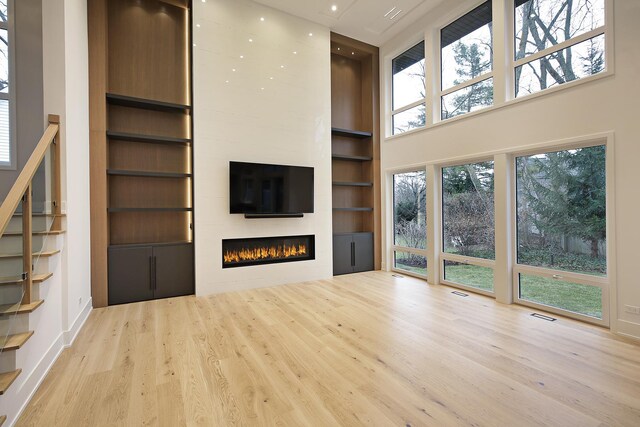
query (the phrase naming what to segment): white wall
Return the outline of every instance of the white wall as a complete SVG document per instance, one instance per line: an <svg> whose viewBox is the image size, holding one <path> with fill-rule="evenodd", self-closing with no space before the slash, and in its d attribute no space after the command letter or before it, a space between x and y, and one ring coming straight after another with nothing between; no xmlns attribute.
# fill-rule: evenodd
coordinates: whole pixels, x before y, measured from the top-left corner
<svg viewBox="0 0 640 427"><path fill-rule="evenodd" d="M332 275L331 151L330 128L330 50L328 29L247 0L218 0L204 3L199 1L193 3L194 65L194 139L196 275L196 293L200 295L326 278ZM229 177L228 164L230 160L310 166L315 168L315 212L300 219L246 219L241 215L229 215ZM222 270L221 240L227 238L316 234L316 260Z"/></svg>
<svg viewBox="0 0 640 427"><path fill-rule="evenodd" d="M617 279L617 319L611 319L612 330L640 338L640 316L624 312L624 304L640 306L640 283L637 266L640 255L640 226L638 222L640 169L638 165L640 154L638 113L640 54L637 43L640 38L640 2L633 0L616 0L615 5L615 71L614 75L453 122L399 137L383 142L381 151L383 180L388 170L405 166L442 160L569 138L610 131L615 132L615 219L617 231L615 238L617 255L613 262ZM410 46L429 28L444 20L456 18L450 14L453 8L474 4L461 0L451 0L425 17L381 48L381 66L386 67L385 59ZM380 83L385 87L388 70L384 67ZM385 101L383 96L381 104L383 118Z"/></svg>

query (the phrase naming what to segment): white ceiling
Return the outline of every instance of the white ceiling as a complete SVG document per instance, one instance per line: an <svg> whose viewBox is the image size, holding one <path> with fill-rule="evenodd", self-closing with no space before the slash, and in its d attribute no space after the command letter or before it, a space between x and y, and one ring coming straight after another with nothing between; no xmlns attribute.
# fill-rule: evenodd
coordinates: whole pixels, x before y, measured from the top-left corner
<svg viewBox="0 0 640 427"><path fill-rule="evenodd" d="M257 2L328 27L333 31L373 45L380 46L392 38L413 22L443 1L444 0L253 0ZM335 12L331 10L332 5L338 6Z"/></svg>

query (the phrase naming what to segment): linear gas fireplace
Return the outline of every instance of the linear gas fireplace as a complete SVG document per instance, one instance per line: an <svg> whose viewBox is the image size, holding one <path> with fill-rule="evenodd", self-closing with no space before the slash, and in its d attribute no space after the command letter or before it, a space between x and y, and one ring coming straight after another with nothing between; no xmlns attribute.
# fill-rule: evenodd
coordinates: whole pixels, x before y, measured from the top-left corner
<svg viewBox="0 0 640 427"><path fill-rule="evenodd" d="M265 264L311 260L315 259L315 235L306 235L304 236L288 236L234 239L223 239L222 244L223 268L230 268Z"/></svg>

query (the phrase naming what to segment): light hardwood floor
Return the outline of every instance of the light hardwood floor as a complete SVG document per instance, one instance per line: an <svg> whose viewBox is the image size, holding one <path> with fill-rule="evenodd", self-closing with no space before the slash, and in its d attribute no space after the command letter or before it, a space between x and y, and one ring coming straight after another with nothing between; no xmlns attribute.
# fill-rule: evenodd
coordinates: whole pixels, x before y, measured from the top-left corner
<svg viewBox="0 0 640 427"><path fill-rule="evenodd" d="M364 425L427 426L481 425L492 426L640 426L640 347L602 329L562 318L553 323L532 317L529 309L498 304L488 298L474 295L464 298L451 294L452 288L428 286L425 282L407 277L399 279L388 273L379 272L345 276L327 280L199 298L187 297L126 305L94 310L73 346L60 357L17 424L21 426L168 425L280 425L303 426Z"/></svg>

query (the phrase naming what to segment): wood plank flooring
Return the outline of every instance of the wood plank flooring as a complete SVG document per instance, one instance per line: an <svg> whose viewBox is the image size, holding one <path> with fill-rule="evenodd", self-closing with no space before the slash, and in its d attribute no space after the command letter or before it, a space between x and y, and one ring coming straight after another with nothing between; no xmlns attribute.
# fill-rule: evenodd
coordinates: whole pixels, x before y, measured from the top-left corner
<svg viewBox="0 0 640 427"><path fill-rule="evenodd" d="M532 317L529 308L497 304L490 298L474 295L464 298L451 294L452 288L431 286L410 277L398 278L383 272L371 272L312 282L198 298L187 297L95 309L73 346L62 354L18 422L18 426L185 425L223 426L242 425L332 426L337 425L442 426L474 425L479 426L640 426L640 346L601 329L562 318L554 323Z"/></svg>

